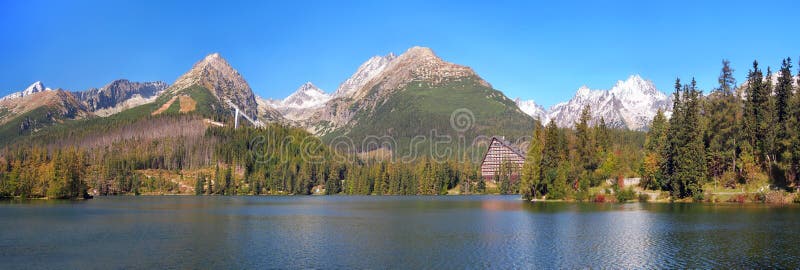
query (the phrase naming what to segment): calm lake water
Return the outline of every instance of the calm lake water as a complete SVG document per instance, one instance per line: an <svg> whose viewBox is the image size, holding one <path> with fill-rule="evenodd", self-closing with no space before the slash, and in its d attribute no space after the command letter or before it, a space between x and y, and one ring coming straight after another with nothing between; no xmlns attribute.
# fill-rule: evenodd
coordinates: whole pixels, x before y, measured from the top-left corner
<svg viewBox="0 0 800 270"><path fill-rule="evenodd" d="M51 268L85 269L242 268L404 268L450 269L484 268L800 268L800 210L797 206L771 207L759 205L647 204L608 204L526 203L513 196L367 197L336 196L320 197L169 197L108 197L79 202L38 201L22 203L0 202L0 269Z"/></svg>

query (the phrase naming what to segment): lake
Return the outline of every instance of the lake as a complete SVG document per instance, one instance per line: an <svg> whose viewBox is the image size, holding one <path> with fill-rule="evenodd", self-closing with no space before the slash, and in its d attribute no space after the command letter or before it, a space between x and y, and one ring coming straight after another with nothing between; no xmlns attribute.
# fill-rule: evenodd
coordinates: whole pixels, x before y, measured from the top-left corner
<svg viewBox="0 0 800 270"><path fill-rule="evenodd" d="M58 201L0 202L0 269L53 268L107 269L220 268L248 269L279 268L401 268L406 269L531 268L798 268L800 263L800 209L796 205L773 207L761 205L536 203L524 202L517 196L448 196L426 197L348 196L221 197L157 196L153 197L102 197L86 201Z"/></svg>

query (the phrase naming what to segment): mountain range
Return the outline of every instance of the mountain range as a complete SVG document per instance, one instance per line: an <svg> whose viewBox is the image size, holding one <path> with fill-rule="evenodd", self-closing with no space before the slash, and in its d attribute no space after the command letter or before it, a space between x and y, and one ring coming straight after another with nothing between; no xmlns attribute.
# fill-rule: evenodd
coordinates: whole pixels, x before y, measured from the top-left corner
<svg viewBox="0 0 800 270"><path fill-rule="evenodd" d="M672 103L670 97L659 91L651 81L643 79L640 75L633 75L623 81L619 80L610 90L594 90L584 86L580 87L572 98L565 102L559 103L546 110L531 100L516 100L518 106L531 116L545 123L552 120L560 127L573 127L585 106L589 106L593 121L598 121L602 118L608 126L619 128L625 128L633 130L645 130L659 109L665 112L667 116L671 115Z"/></svg>
<svg viewBox="0 0 800 270"><path fill-rule="evenodd" d="M482 136L502 135L511 138L529 135L535 119L545 122L552 120L562 127L571 127L584 107L590 105L595 122L602 117L612 127L644 130L658 109L670 111L670 99L655 88L652 82L635 75L616 83L610 90L597 90L581 87L570 100L546 109L531 100L510 99L468 67L445 61L427 47L412 47L403 53L372 57L358 67L351 77L343 81L333 93L328 94L310 82L304 83L292 94L282 100L266 99L256 96L243 76L217 53L210 54L199 61L170 85L164 82L133 82L123 79L112 81L102 87L73 92L45 87L43 83L36 82L24 90L12 93L0 99L0 126L3 133L18 136L34 133L65 121L108 117L137 108L151 116L166 114L197 114L218 125L223 125L232 119L232 112L238 110L253 125L275 122L302 127L330 142L343 135L355 141L377 136L390 136L405 142L418 135L429 136L431 131L462 136L469 140ZM469 129L454 127L455 112L468 113ZM357 151L372 151L376 147L358 147Z"/></svg>

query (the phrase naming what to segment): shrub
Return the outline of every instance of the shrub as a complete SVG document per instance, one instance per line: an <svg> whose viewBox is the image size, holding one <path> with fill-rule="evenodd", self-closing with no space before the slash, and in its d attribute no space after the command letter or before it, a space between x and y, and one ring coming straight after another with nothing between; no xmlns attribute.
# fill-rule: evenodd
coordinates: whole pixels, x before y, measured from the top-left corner
<svg viewBox="0 0 800 270"><path fill-rule="evenodd" d="M692 198L694 202L700 202L704 201L705 196L704 195L702 192L697 192L693 194Z"/></svg>
<svg viewBox="0 0 800 270"><path fill-rule="evenodd" d="M739 203L744 203L746 200L746 195L742 194L737 194L728 199L728 202Z"/></svg>
<svg viewBox="0 0 800 270"><path fill-rule="evenodd" d="M799 196L796 192L796 194L794 194L794 197L793 202L796 203L800 204L800 194Z"/></svg>
<svg viewBox="0 0 800 270"><path fill-rule="evenodd" d="M634 199L635 197L635 193L632 189L628 188L629 189L620 190L616 195L617 201L621 203L625 203L626 202Z"/></svg>
<svg viewBox="0 0 800 270"><path fill-rule="evenodd" d="M766 194L763 192L758 192L753 195L753 201L756 202L765 202L766 200Z"/></svg>
<svg viewBox="0 0 800 270"><path fill-rule="evenodd" d="M638 196L639 203L640 202L648 202L650 198L650 196L646 193L640 193Z"/></svg>
<svg viewBox="0 0 800 270"><path fill-rule="evenodd" d="M598 203L604 203L606 202L606 198L604 194L595 194L594 198L592 200L593 202Z"/></svg>
<svg viewBox="0 0 800 270"><path fill-rule="evenodd" d="M733 171L726 171L721 175L720 180L724 187L729 188L736 188L738 180L738 175Z"/></svg>
<svg viewBox="0 0 800 270"><path fill-rule="evenodd" d="M576 201L581 202L586 201L589 197L588 191L580 190L575 193L575 197Z"/></svg>
<svg viewBox="0 0 800 270"><path fill-rule="evenodd" d="M785 198L787 197L784 191L771 191L765 194L764 202L766 203L773 204L783 204L786 202Z"/></svg>

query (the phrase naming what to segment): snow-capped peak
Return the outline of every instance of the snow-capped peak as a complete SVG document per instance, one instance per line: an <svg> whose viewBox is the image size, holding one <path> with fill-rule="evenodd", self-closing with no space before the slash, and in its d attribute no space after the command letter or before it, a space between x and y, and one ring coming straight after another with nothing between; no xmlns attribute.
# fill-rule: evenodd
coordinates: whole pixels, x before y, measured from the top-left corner
<svg viewBox="0 0 800 270"><path fill-rule="evenodd" d="M547 119L553 119L559 127L572 127L578 119L583 109L589 105L592 117L595 122L602 117L608 125L636 130L644 130L652 119L659 108L669 114L671 101L668 96L657 90L654 84L638 75L632 75L624 81L620 80L609 90L593 90L585 86L580 87L573 98L567 102L554 105L547 113Z"/></svg>
<svg viewBox="0 0 800 270"><path fill-rule="evenodd" d="M16 98L22 97L34 94L39 92L50 91L53 89L45 87L43 83L40 81L36 81L25 89L21 91L15 92L1 98L0 99L1 100L11 99Z"/></svg>
<svg viewBox="0 0 800 270"><path fill-rule="evenodd" d="M23 95L28 95L39 92L46 91L50 90L50 89L45 87L41 81L36 81L36 82L27 87L26 89L22 91Z"/></svg>
<svg viewBox="0 0 800 270"><path fill-rule="evenodd" d="M639 96L643 95L648 96L656 95L659 93L654 84L650 81L644 79L637 74L630 76L626 81L618 81L612 88L610 92L617 96Z"/></svg>
<svg viewBox="0 0 800 270"><path fill-rule="evenodd" d="M310 82L307 82L302 85L293 93L284 99L282 100L264 100L263 103L275 109L283 115L287 120L298 121L306 119L316 111L324 106L332 97Z"/></svg>
<svg viewBox="0 0 800 270"><path fill-rule="evenodd" d="M321 106L331 98L331 96L325 93L321 89L317 87L311 82L307 82L302 85L293 93L281 102L282 105L286 107L299 108L308 108Z"/></svg>
<svg viewBox="0 0 800 270"><path fill-rule="evenodd" d="M362 87L385 69L393 60L397 58L392 52L384 56L376 56L372 57L362 64L353 75L342 83L338 88L333 95L335 97L346 97Z"/></svg>
<svg viewBox="0 0 800 270"><path fill-rule="evenodd" d="M520 98L516 98L514 101L521 110L525 113L536 119L538 119L542 122L547 122L547 115L545 110L542 106L537 104L534 100L521 100Z"/></svg>
<svg viewBox="0 0 800 270"><path fill-rule="evenodd" d="M585 85L584 85L580 87L576 93L576 96L587 96L591 93L591 89Z"/></svg>

